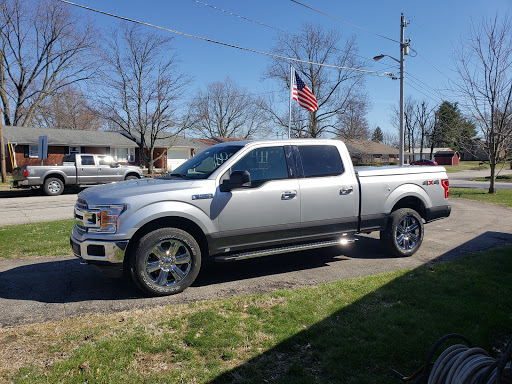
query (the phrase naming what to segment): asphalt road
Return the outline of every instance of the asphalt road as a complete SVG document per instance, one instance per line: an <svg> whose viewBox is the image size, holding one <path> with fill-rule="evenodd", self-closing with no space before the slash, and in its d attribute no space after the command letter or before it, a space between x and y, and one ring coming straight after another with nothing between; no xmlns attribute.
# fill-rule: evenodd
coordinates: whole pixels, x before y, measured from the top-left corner
<svg viewBox="0 0 512 384"><path fill-rule="evenodd" d="M483 170L481 171L468 171L449 173L448 175L450 182L450 186L455 187L471 188L488 189L489 187L489 182L483 182L471 181L471 179L480 178L486 177L490 175L490 170ZM504 182L496 181L495 184L496 189L512 189L512 183L508 182ZM500 175L512 175L512 170L502 169L504 170L498 170Z"/></svg>
<svg viewBox="0 0 512 384"><path fill-rule="evenodd" d="M6 191L0 192L0 226L49 221L68 219L73 219L73 207L77 199L77 195L76 191L67 191L63 194L59 196L47 196L42 194L38 191Z"/></svg>
<svg viewBox="0 0 512 384"><path fill-rule="evenodd" d="M376 234L361 236L359 241L344 247L335 247L223 264L214 264L201 271L196 282L183 293L169 297L150 298L143 295L127 281L107 278L97 274L93 267L80 265L77 259L66 257L45 258L26 260L0 260L0 325L10 326L76 316L87 313L106 313L139 308L185 303L210 299L268 292L283 288L291 288L405 268L414 268L423 264L455 258L464 254L512 243L512 209L470 201L453 199L452 203L452 214L449 218L426 225L424 243L416 254L408 258L398 258L387 255L382 249Z"/></svg>

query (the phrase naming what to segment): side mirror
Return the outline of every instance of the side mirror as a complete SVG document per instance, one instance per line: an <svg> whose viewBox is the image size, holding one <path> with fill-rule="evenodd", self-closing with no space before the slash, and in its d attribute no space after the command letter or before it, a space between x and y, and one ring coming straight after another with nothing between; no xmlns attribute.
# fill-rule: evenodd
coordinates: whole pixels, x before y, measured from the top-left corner
<svg viewBox="0 0 512 384"><path fill-rule="evenodd" d="M120 164L117 162L113 161L110 166L112 168L116 168L120 167Z"/></svg>
<svg viewBox="0 0 512 384"><path fill-rule="evenodd" d="M234 189L241 188L247 188L251 187L251 177L249 172L245 170L241 171L235 171L231 174L229 179L225 180L220 186L220 192L228 192Z"/></svg>

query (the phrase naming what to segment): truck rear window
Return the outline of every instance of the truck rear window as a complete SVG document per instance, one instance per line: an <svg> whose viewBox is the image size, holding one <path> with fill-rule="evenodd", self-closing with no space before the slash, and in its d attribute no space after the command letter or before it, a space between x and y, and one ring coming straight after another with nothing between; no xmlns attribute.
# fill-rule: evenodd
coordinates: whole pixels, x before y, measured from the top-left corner
<svg viewBox="0 0 512 384"><path fill-rule="evenodd" d="M304 174L304 177L310 177L333 176L343 174L344 170L343 164L338 150L336 146L316 145L299 145L298 150L301 157Z"/></svg>

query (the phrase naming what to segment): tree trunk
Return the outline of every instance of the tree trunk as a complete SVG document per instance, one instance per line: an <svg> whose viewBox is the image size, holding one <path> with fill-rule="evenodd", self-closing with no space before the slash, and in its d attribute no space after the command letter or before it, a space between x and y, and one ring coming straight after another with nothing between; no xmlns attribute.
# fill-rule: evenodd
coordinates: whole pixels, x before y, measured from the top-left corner
<svg viewBox="0 0 512 384"><path fill-rule="evenodd" d="M490 161L490 185L488 193L491 194L492 194L496 193L495 186L495 172L496 162L494 158L491 158Z"/></svg>

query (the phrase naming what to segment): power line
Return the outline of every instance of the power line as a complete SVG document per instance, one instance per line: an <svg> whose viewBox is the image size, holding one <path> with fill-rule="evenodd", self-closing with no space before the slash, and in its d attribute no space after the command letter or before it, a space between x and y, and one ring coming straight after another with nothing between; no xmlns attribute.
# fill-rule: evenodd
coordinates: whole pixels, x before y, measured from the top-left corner
<svg viewBox="0 0 512 384"><path fill-rule="evenodd" d="M439 101L438 99L434 99L434 98L428 95L415 87L411 84L409 82L408 86L409 86L426 97L437 103Z"/></svg>
<svg viewBox="0 0 512 384"><path fill-rule="evenodd" d="M65 0L57 0L59 1L74 6L91 11L126 21L133 23L139 24L169 32L184 36L193 38L224 46L254 53L291 61L337 69L343 69L370 74L374 74L378 76L384 76L375 71L361 69L327 64L312 62L265 52L238 46L202 37L166 28L140 21L92 8Z"/></svg>
<svg viewBox="0 0 512 384"><path fill-rule="evenodd" d="M299 2L300 1L293 0L289 0L297 4L313 11L334 19L342 22L355 28L357 28L365 31L374 35L400 44L400 41L396 40L380 34L374 32L366 28L356 25L345 20L343 20L329 14L323 12L311 7Z"/></svg>
<svg viewBox="0 0 512 384"><path fill-rule="evenodd" d="M283 33L288 34L295 36L297 36L296 34L277 28L248 18L244 16L236 14L231 12L200 1L198 0L192 0L199 4L209 7L214 9L231 15L245 20L265 27L270 28Z"/></svg>
<svg viewBox="0 0 512 384"><path fill-rule="evenodd" d="M451 79L440 70L433 64L427 59L419 52L411 47L409 48L416 53L418 55L424 60L441 74L449 80L451 81Z"/></svg>
<svg viewBox="0 0 512 384"><path fill-rule="evenodd" d="M246 17L226 10L217 7L210 4L208 4L198 0L191 0L197 3L211 8L228 14L265 27L270 28L279 32L291 35L296 37L300 37L298 35L291 32L274 27L266 24ZM372 60L374 59L355 54L358 57L367 60L371 62L374 61Z"/></svg>
<svg viewBox="0 0 512 384"><path fill-rule="evenodd" d="M418 78L408 72L404 72L409 76L409 79L414 81L415 80L418 85L422 84L421 85L422 88L428 91L432 94L436 94L436 96L438 96L442 99L446 98L445 97L439 90L432 87L427 84Z"/></svg>

